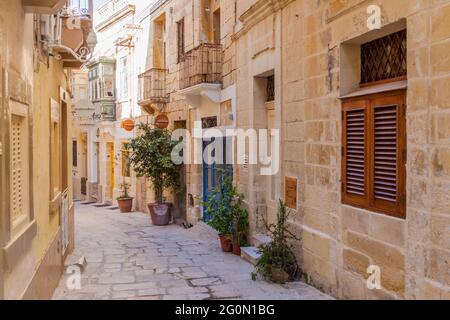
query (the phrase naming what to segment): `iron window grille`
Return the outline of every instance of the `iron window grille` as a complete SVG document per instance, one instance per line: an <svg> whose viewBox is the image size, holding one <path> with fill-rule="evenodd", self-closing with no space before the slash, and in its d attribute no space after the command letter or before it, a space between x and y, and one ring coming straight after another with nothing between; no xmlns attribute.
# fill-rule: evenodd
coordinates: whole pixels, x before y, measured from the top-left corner
<svg viewBox="0 0 450 320"><path fill-rule="evenodd" d="M389 35L367 43L361 46L361 85L365 85L388 80L406 78L407 74L407 35L406 30L403 30Z"/></svg>
<svg viewBox="0 0 450 320"><path fill-rule="evenodd" d="M267 77L267 85L266 89L267 93L267 102L270 102L275 100L275 77L274 75Z"/></svg>

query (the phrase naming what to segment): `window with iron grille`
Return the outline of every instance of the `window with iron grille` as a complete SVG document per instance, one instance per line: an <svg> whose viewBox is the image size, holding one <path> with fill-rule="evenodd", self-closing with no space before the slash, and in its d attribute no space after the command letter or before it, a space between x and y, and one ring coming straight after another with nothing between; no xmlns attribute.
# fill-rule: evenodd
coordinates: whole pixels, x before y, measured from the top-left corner
<svg viewBox="0 0 450 320"><path fill-rule="evenodd" d="M275 76L273 75L268 77L267 78L267 84L266 91L267 97L267 102L270 102L275 100Z"/></svg>
<svg viewBox="0 0 450 320"><path fill-rule="evenodd" d="M366 85L382 81L406 78L407 74L407 35L406 30L403 30L361 45L361 85Z"/></svg>
<svg viewBox="0 0 450 320"><path fill-rule="evenodd" d="M202 129L207 129L217 127L218 125L217 117L213 116L214 117L206 117L201 119L202 123Z"/></svg>
<svg viewBox="0 0 450 320"><path fill-rule="evenodd" d="M78 165L78 156L77 145L77 141L75 140L73 141L72 142L72 146L73 158L72 156L73 163L73 167L77 167Z"/></svg>

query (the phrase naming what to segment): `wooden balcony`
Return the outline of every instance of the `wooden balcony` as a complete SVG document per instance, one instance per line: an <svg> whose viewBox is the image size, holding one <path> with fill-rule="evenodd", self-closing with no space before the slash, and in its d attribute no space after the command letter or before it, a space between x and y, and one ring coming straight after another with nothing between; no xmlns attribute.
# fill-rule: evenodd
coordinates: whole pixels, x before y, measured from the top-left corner
<svg viewBox="0 0 450 320"><path fill-rule="evenodd" d="M202 44L185 54L180 63L180 89L182 90L202 84L213 84L222 85L222 79L223 51L221 45L213 44Z"/></svg>
<svg viewBox="0 0 450 320"><path fill-rule="evenodd" d="M148 106L152 104L157 104L166 103L169 101L169 97L166 85L167 71L166 69L160 69L154 68L148 70L139 76L139 83L138 87L139 89L138 104L144 107Z"/></svg>

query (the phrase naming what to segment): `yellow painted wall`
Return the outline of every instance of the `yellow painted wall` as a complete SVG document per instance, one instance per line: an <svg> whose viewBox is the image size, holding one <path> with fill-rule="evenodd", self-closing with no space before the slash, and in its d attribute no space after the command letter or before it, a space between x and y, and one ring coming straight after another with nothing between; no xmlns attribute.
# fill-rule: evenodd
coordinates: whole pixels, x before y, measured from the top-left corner
<svg viewBox="0 0 450 320"><path fill-rule="evenodd" d="M49 67L41 63L38 72L34 74L34 108L33 128L34 144L33 148L34 164L34 195L35 217L38 227L38 233L34 245L37 262L41 261L51 243L59 229L59 211L50 212L50 157L52 153L50 149L50 100L51 98L60 103L60 93L59 88L61 87L68 91L69 84L60 61L50 58ZM72 203L72 157L71 106L69 103L68 108L68 137L67 141L68 145L68 167L69 203Z"/></svg>

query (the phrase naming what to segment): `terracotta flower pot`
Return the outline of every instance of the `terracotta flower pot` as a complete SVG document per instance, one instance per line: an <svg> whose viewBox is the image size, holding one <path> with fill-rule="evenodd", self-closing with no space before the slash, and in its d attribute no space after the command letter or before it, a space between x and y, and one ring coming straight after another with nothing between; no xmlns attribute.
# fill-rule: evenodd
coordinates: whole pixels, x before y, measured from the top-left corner
<svg viewBox="0 0 450 320"><path fill-rule="evenodd" d="M219 236L221 247L223 252L232 252L232 242L229 236L224 235L220 234Z"/></svg>
<svg viewBox="0 0 450 320"><path fill-rule="evenodd" d="M117 199L117 202L121 213L128 213L132 211L133 198L124 198L122 199Z"/></svg>
<svg viewBox="0 0 450 320"><path fill-rule="evenodd" d="M235 243L233 243L232 246L232 251L234 255L241 256L241 246L239 244Z"/></svg>
<svg viewBox="0 0 450 320"><path fill-rule="evenodd" d="M151 204L148 204L149 211L151 216L152 224L156 226L165 226L169 224L170 222L171 216L171 212L172 204L168 203L159 204L155 203Z"/></svg>

